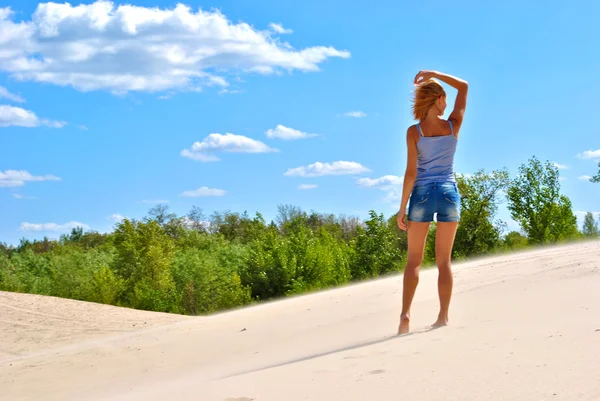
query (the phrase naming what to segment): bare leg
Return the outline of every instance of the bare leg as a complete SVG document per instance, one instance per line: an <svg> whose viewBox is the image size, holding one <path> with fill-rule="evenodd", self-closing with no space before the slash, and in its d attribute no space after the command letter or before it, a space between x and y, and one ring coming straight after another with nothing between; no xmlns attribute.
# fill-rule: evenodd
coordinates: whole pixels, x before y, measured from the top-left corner
<svg viewBox="0 0 600 401"><path fill-rule="evenodd" d="M437 321L433 324L436 327L448 325L448 314L450 302L452 294L453 284L453 277L451 267L451 259L452 249L458 224L457 222L438 222L436 236L436 260L438 268L438 291L440 303L440 310Z"/></svg>
<svg viewBox="0 0 600 401"><path fill-rule="evenodd" d="M409 332L410 309L415 294L419 279L419 270L423 257L425 245L430 223L414 222L408 221L408 248L407 263L403 277L403 303L398 334L405 334Z"/></svg>

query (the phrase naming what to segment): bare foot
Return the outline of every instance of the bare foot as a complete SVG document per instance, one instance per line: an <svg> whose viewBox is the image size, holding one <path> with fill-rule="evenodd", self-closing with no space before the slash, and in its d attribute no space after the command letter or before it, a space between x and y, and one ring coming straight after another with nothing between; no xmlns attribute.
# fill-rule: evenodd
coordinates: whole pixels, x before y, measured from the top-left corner
<svg viewBox="0 0 600 401"><path fill-rule="evenodd" d="M398 331L398 335L407 334L409 331L409 322L410 318L408 314L403 314L400 319L400 323Z"/></svg>
<svg viewBox="0 0 600 401"><path fill-rule="evenodd" d="M447 316L443 316L439 315L437 321L431 326L435 328L447 326L448 324L448 318Z"/></svg>

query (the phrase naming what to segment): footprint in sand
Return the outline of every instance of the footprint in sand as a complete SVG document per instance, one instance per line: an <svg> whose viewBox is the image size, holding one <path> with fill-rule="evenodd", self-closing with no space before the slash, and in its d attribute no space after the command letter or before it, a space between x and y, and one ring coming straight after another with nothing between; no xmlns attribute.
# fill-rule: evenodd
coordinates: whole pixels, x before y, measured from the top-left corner
<svg viewBox="0 0 600 401"><path fill-rule="evenodd" d="M364 358L364 356L362 355L350 355L343 358L346 359L355 359Z"/></svg>
<svg viewBox="0 0 600 401"><path fill-rule="evenodd" d="M373 374L373 375L377 374L381 374L385 372L385 370L381 369L377 369L375 370L369 371L369 374Z"/></svg>

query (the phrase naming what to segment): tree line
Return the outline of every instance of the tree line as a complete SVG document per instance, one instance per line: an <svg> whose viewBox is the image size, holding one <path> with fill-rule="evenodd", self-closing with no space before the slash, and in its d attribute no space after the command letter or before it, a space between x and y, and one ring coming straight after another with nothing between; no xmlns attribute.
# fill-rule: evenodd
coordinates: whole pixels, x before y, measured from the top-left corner
<svg viewBox="0 0 600 401"><path fill-rule="evenodd" d="M142 219L125 219L115 225L114 232L103 234L78 228L56 240L22 240L18 246L0 245L0 290L48 295L155 311L195 315L211 313L257 302L331 287L402 271L406 260L407 234L396 226L396 214L387 218L371 210L368 219L304 211L291 205L279 205L276 220L267 222L259 212L252 216L228 211L207 217L196 206L185 216L177 216L165 205L157 205ZM598 236L598 223L590 212L584 217L583 230L579 231L569 198L560 192L559 172L551 162L542 163L534 157L519 167L519 174L511 179L506 169L488 172L481 170L470 176L457 176L462 199L461 221L456 235L453 258L457 260L500 251L510 251L537 245ZM511 216L522 227L522 231L510 231L497 217L499 204L506 202ZM432 223L427 241L424 265L435 264L435 223Z"/></svg>

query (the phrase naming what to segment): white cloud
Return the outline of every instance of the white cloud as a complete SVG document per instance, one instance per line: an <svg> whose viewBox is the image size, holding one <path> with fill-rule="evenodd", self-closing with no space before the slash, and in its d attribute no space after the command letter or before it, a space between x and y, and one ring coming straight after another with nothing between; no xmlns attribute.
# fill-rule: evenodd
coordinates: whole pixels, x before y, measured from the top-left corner
<svg viewBox="0 0 600 401"><path fill-rule="evenodd" d="M600 159L600 149L596 149L598 150L588 150L578 154L577 157L581 159Z"/></svg>
<svg viewBox="0 0 600 401"><path fill-rule="evenodd" d="M578 210L574 212L574 213L577 218L577 221L580 226L582 226L584 222L585 216L585 215L589 212L585 211ZM596 211L597 212L591 212L593 216L596 220L599 219L600 219L600 212Z"/></svg>
<svg viewBox="0 0 600 401"><path fill-rule="evenodd" d="M573 213L577 216L584 216L588 213L587 211L577 210ZM596 217L600 217L600 212L590 212Z"/></svg>
<svg viewBox="0 0 600 401"><path fill-rule="evenodd" d="M211 222L206 220L196 221L195 221L191 219L187 216L183 216L181 219L182 221L188 228L193 229L196 224L198 224L208 230L210 230L211 226Z"/></svg>
<svg viewBox="0 0 600 401"><path fill-rule="evenodd" d="M52 128L62 128L67 125L67 122L61 121L55 121L45 120L41 120L41 124Z"/></svg>
<svg viewBox="0 0 600 401"><path fill-rule="evenodd" d="M23 103L26 101L21 96L14 94L10 92L5 88L1 86L0 87L0 98L4 98L11 101L19 103Z"/></svg>
<svg viewBox="0 0 600 401"><path fill-rule="evenodd" d="M11 8L0 8L0 69L10 74L13 78L74 87L82 91L107 90L117 93L132 91L197 90L203 86L227 85L226 79L213 73L251 73L272 74L287 70L318 71L321 63L330 57L349 58L350 52L325 46L315 46L297 50L273 35L271 29L259 30L244 22L234 23L219 11L195 10L181 3L172 8L147 7L124 4L115 6L114 2L99 0L93 3L74 6L68 3L39 3L31 19L13 23Z"/></svg>
<svg viewBox="0 0 600 401"><path fill-rule="evenodd" d="M598 211L593 211L595 212L591 212L594 217L596 218L600 218L600 212ZM579 213L583 215L584 215L588 212L579 211L575 213Z"/></svg>
<svg viewBox="0 0 600 401"><path fill-rule="evenodd" d="M270 147L262 142L240 135L228 133L224 134L212 133L205 138L202 142L195 142L190 149L185 149L180 152L181 156L196 160L203 162L213 162L221 160L216 156L211 152L219 151L235 153L258 153L277 152L278 150Z"/></svg>
<svg viewBox="0 0 600 401"><path fill-rule="evenodd" d="M293 33L293 30L284 28L281 24L276 23L272 23L268 25L271 29L271 30L279 34L289 34Z"/></svg>
<svg viewBox="0 0 600 401"><path fill-rule="evenodd" d="M315 189L319 186L315 184L302 184L298 186L299 191L300 190L308 190Z"/></svg>
<svg viewBox="0 0 600 401"><path fill-rule="evenodd" d="M556 161L553 165L560 170L563 169L568 169L569 167L569 166L562 164L556 163Z"/></svg>
<svg viewBox="0 0 600 401"><path fill-rule="evenodd" d="M381 186L386 185L402 185L403 181L403 178L398 176L392 175L386 175L376 179L366 178L357 179L357 182L360 186L369 187Z"/></svg>
<svg viewBox="0 0 600 401"><path fill-rule="evenodd" d="M6 170L3 172L0 171L0 187L19 187L25 185L26 182L53 181L57 181L61 180L60 178L52 175L38 176L34 176L28 172L23 170Z"/></svg>
<svg viewBox="0 0 600 401"><path fill-rule="evenodd" d="M307 166L302 166L288 169L284 175L289 176L314 177L318 176L339 175L353 175L371 171L369 169L356 162L346 161L338 161L331 163L316 162Z"/></svg>
<svg viewBox="0 0 600 401"><path fill-rule="evenodd" d="M48 223L35 224L26 222L21 223L20 228L21 231L47 232L63 232L70 231L75 228L81 227L82 229L87 230L90 228L88 225L73 221L64 224Z"/></svg>
<svg viewBox="0 0 600 401"><path fill-rule="evenodd" d="M209 188L204 186L194 190L181 192L180 196L189 197L202 197L217 196L221 196L225 195L226 191L221 189Z"/></svg>
<svg viewBox="0 0 600 401"><path fill-rule="evenodd" d="M559 181L565 181L569 178L566 177L559 177Z"/></svg>
<svg viewBox="0 0 600 401"><path fill-rule="evenodd" d="M88 127L84 125L79 125L78 127L79 129L84 131L88 131Z"/></svg>
<svg viewBox="0 0 600 401"><path fill-rule="evenodd" d="M402 189L397 187L389 187L387 188L380 188L383 190L387 193L385 197L384 198L384 202L389 203L396 203L400 202L402 195Z"/></svg>
<svg viewBox="0 0 600 401"><path fill-rule="evenodd" d="M592 177L588 175L583 175L577 178L580 180L583 180L588 181L592 179Z"/></svg>
<svg viewBox="0 0 600 401"><path fill-rule="evenodd" d="M308 138L317 136L317 134L311 134L278 124L275 129L268 129L265 133L268 138L277 138L285 140L294 140Z"/></svg>
<svg viewBox="0 0 600 401"><path fill-rule="evenodd" d="M23 127L38 127L42 125L54 128L61 128L63 127L68 123L60 121L55 121L40 119L31 111L19 107L15 107L7 105L0 105L0 127L18 126Z"/></svg>
<svg viewBox="0 0 600 401"><path fill-rule="evenodd" d="M367 115L367 114L361 111L352 111L350 112L346 112L344 115L348 117L360 118L368 116Z"/></svg>
<svg viewBox="0 0 600 401"><path fill-rule="evenodd" d="M219 95L228 94L238 94L243 93L243 90L233 89L232 90L225 88L224 88L219 91Z"/></svg>
<svg viewBox="0 0 600 401"><path fill-rule="evenodd" d="M401 200L402 191L403 177L392 175L386 175L379 178L374 179L368 178L362 178L357 180L357 184L364 187L377 187L386 193L384 200L384 202L389 203L395 203Z"/></svg>
<svg viewBox="0 0 600 401"><path fill-rule="evenodd" d="M168 100L172 98L175 94L174 92L169 92L164 95L159 96L158 99L163 100Z"/></svg>
<svg viewBox="0 0 600 401"><path fill-rule="evenodd" d="M120 222L126 218L126 217L120 214L114 214L110 216L109 215L108 219L113 221L116 222Z"/></svg>
<svg viewBox="0 0 600 401"><path fill-rule="evenodd" d="M16 199L21 199L25 200L25 199L29 200L34 199L38 199L35 197L31 196L27 196L15 193L13 196Z"/></svg>
<svg viewBox="0 0 600 401"><path fill-rule="evenodd" d="M213 162L220 161L220 160L217 156L204 154L202 153L197 153L188 149L185 149L180 152L181 156L195 160L203 162Z"/></svg>

